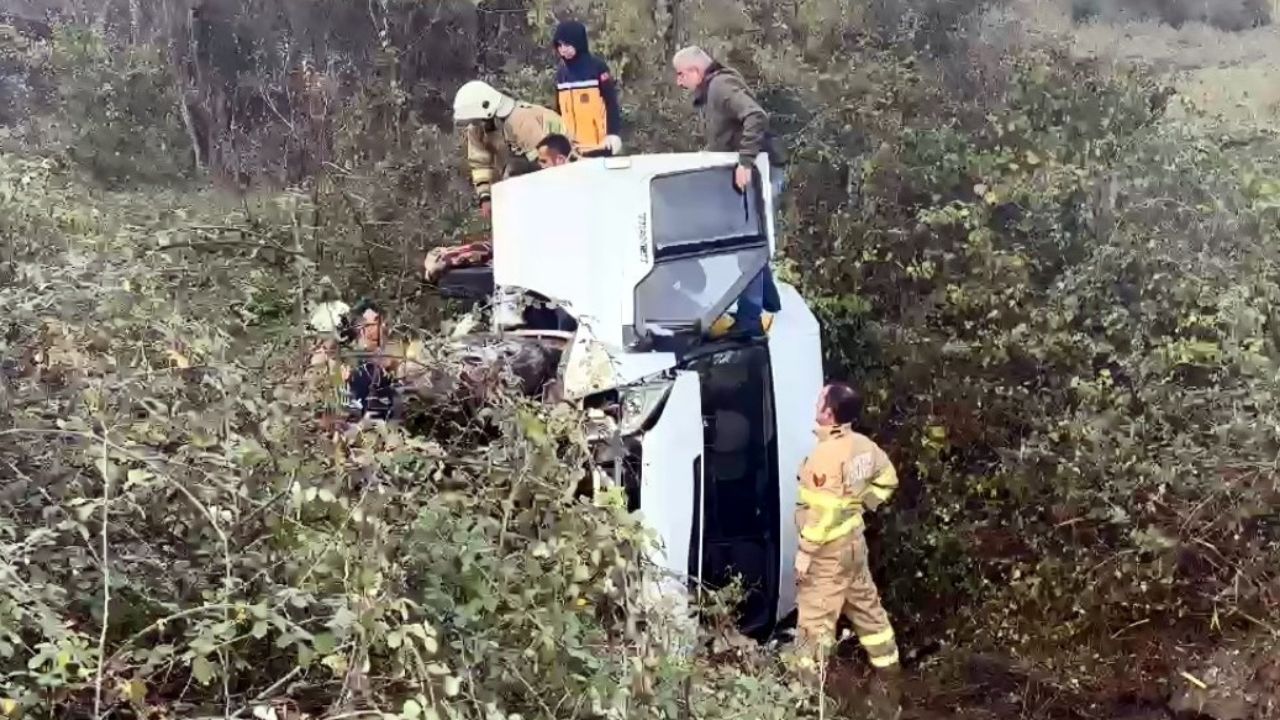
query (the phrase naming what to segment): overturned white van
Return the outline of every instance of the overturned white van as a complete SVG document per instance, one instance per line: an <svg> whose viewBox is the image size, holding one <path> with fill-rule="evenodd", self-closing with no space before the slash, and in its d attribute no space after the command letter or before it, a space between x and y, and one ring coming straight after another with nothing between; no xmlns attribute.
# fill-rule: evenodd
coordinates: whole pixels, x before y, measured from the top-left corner
<svg viewBox="0 0 1280 720"><path fill-rule="evenodd" d="M747 635L764 640L795 607L793 561L798 540L793 516L797 469L813 446L814 405L823 381L818 323L800 294L779 281L780 306L763 338L717 338L709 331L771 257L776 247L768 163L762 158L746 194L732 186L736 153L687 153L590 159L502 181L493 187L493 282L496 288L495 330L505 334L552 339L563 348L558 373L558 396L597 409L603 421L598 454L601 481L623 484L630 503L659 534L663 548L653 561L676 576L716 587L739 575L748 592L739 627ZM532 298L547 306L531 315L522 305Z"/></svg>

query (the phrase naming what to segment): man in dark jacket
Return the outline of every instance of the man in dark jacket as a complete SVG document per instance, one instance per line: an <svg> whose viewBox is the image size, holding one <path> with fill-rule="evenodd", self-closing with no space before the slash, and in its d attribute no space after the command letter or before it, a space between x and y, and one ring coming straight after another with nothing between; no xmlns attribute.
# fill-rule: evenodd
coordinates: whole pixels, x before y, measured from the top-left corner
<svg viewBox="0 0 1280 720"><path fill-rule="evenodd" d="M741 75L736 71L717 62L700 47L692 46L680 50L672 57L677 83L684 89L692 92L695 106L702 115L706 137L705 151L714 152L737 152L740 160L734 170L734 184L741 191L745 191L752 179L752 170L759 155L765 153L770 161L770 182L775 210L785 183L784 157L770 132L768 115L755 100ZM763 311L777 312L781 306L770 268L766 267L747 287L738 300L734 331L763 332L761 318Z"/></svg>
<svg viewBox="0 0 1280 720"><path fill-rule="evenodd" d="M555 75L557 106L569 134L581 148L601 148L613 155L620 154L622 147L620 138L621 122L616 83L606 62L591 54L585 26L578 21L564 21L557 26L554 36L554 44L560 61Z"/></svg>

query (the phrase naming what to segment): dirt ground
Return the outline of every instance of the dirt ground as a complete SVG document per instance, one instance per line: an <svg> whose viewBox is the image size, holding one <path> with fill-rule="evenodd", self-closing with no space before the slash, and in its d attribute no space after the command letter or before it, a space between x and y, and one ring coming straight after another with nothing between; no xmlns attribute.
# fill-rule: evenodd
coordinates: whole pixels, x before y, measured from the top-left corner
<svg viewBox="0 0 1280 720"><path fill-rule="evenodd" d="M1280 720L1280 658L1273 643L1265 643L1267 650L1243 651L1220 650L1204 660L1182 664L1190 670L1172 670L1175 663L1135 663L1130 672L1105 673L1083 682L1073 678L1054 678L1029 670L1011 659L949 650L905 668L901 684L903 720L936 720L960 718L990 720ZM862 659L842 650L828 676L831 717L865 718L872 671ZM1157 675L1165 664L1171 671L1165 678Z"/></svg>

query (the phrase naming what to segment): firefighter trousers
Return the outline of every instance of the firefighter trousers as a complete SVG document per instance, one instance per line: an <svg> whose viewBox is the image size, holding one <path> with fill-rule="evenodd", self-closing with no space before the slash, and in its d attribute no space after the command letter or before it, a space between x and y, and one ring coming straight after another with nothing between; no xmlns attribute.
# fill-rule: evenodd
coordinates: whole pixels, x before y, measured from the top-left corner
<svg viewBox="0 0 1280 720"><path fill-rule="evenodd" d="M865 538L859 530L831 541L814 554L805 577L798 586L798 633L800 641L807 651L815 654L834 645L837 624L842 614L852 621L854 630L872 665L879 670L892 669L898 665L898 652L894 632L883 606L869 568Z"/></svg>

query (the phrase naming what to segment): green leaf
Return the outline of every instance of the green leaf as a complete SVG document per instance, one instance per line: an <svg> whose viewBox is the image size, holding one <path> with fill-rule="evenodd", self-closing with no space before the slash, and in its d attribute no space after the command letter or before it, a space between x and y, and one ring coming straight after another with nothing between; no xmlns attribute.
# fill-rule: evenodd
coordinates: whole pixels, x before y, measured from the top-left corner
<svg viewBox="0 0 1280 720"><path fill-rule="evenodd" d="M216 674L216 670L212 663L206 658L202 656L199 656L194 659L191 666L193 678L202 685L207 685L212 681Z"/></svg>
<svg viewBox="0 0 1280 720"><path fill-rule="evenodd" d="M537 445L542 446L546 446L549 441L548 437L546 424L538 417L533 413L522 410L517 413L518 424L528 438Z"/></svg>
<svg viewBox="0 0 1280 720"><path fill-rule="evenodd" d="M333 652L337 644L336 639L332 633L323 632L315 635L312 641L313 648L317 654L327 655Z"/></svg>
<svg viewBox="0 0 1280 720"><path fill-rule="evenodd" d="M266 636L269 630L269 623L264 620L258 620L254 625L251 631L252 636L257 639L261 639Z"/></svg>
<svg viewBox="0 0 1280 720"><path fill-rule="evenodd" d="M28 669L35 670L39 668L47 662L52 657L53 653L46 647L28 660L27 665Z"/></svg>
<svg viewBox="0 0 1280 720"><path fill-rule="evenodd" d="M402 708L401 716L409 720L415 720L423 715L423 708L417 701L411 698L405 701Z"/></svg>
<svg viewBox="0 0 1280 720"><path fill-rule="evenodd" d="M120 474L118 465L104 458L99 458L95 463L95 468L98 470L101 477L114 481L118 480Z"/></svg>

